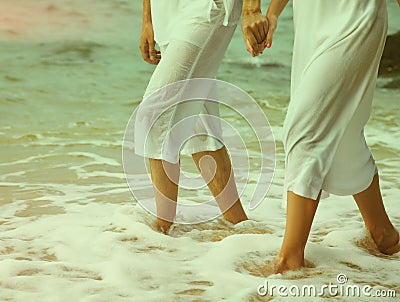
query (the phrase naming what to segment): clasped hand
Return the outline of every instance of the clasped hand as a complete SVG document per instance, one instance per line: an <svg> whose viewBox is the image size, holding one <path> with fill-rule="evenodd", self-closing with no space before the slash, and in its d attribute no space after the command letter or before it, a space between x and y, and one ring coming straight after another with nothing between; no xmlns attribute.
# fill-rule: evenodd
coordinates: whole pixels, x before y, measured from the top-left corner
<svg viewBox="0 0 400 302"><path fill-rule="evenodd" d="M265 49L272 47L272 40L277 24L277 17L268 17L264 16L261 12L256 12L254 13L243 13L242 20L241 24L243 36L246 46L248 52L254 57L262 54Z"/></svg>

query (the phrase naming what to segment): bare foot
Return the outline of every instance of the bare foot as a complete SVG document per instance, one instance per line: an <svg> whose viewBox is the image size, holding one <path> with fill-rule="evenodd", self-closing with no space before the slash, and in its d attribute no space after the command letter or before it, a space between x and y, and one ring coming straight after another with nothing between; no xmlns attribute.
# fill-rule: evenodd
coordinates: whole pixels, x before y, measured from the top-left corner
<svg viewBox="0 0 400 302"><path fill-rule="evenodd" d="M371 236L380 252L386 255L392 255L400 251L399 236L399 232L393 227L392 227L388 229L386 228L382 231L378 231L370 232Z"/></svg>
<svg viewBox="0 0 400 302"><path fill-rule="evenodd" d="M292 270L298 270L305 266L304 258L300 257L285 257L278 255L274 260L274 270L276 274L281 273L281 274L287 271Z"/></svg>
<svg viewBox="0 0 400 302"><path fill-rule="evenodd" d="M173 223L173 222L168 221L158 218L156 222L155 221L155 226L158 231L162 233L167 235Z"/></svg>
<svg viewBox="0 0 400 302"><path fill-rule="evenodd" d="M224 213L224 218L229 222L233 224L237 224L244 221L248 220L247 216L243 216L245 217L239 215L235 216L229 216L225 214Z"/></svg>
<svg viewBox="0 0 400 302"><path fill-rule="evenodd" d="M248 220L248 218L242 207L240 200L237 200L234 205L224 212L223 213L224 218L228 221L233 224L237 224L243 221Z"/></svg>
<svg viewBox="0 0 400 302"><path fill-rule="evenodd" d="M315 264L310 261L303 259L303 263L299 266L298 264L293 265L293 263L290 265L282 260L283 258L279 256L277 256L273 261L274 273L277 274L281 274L287 271L295 271L305 267L306 268L315 268Z"/></svg>

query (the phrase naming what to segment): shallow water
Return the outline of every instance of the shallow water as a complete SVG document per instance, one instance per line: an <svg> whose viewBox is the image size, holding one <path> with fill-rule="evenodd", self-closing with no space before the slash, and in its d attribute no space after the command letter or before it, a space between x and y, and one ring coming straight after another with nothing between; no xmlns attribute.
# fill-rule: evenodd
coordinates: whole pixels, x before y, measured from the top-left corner
<svg viewBox="0 0 400 302"><path fill-rule="evenodd" d="M291 11L287 10L281 20L273 48L260 58L253 59L245 52L240 31L236 33L219 72L219 78L239 86L253 96L269 118L275 136L277 165L273 182L267 198L256 210L247 212L252 220L233 226L221 219L192 226L180 225L173 227L170 238L155 232L152 217L135 202L126 185L121 162L121 144L128 119L140 100L153 67L141 61L137 43L140 29L140 3L131 1L23 0L1 0L0 5L0 144L0 301L282 301L282 297L258 297L256 289L272 271L270 262L279 250L284 230L284 211L282 207L283 157L281 129L289 99L290 61L292 36ZM315 266L287 276L272 275L267 278L273 284L292 285L335 283L338 273L348 274L348 284L372 285L375 289L395 289L400 296L399 255L374 257L374 248L366 238L361 218L351 197L332 197L321 202L305 256ZM374 102L373 113L366 129L367 140L379 167L385 204L395 225L400 226L398 203L400 195L400 112L399 108L400 90L382 89L387 80L380 78ZM400 30L399 11L394 0L389 2L390 33ZM182 196L200 200L210 194L204 189ZM333 301L367 301L371 299L336 297ZM229 122L235 123L235 117L225 116ZM194 167L187 164L183 168L189 172ZM246 203L246 192L242 199Z"/></svg>

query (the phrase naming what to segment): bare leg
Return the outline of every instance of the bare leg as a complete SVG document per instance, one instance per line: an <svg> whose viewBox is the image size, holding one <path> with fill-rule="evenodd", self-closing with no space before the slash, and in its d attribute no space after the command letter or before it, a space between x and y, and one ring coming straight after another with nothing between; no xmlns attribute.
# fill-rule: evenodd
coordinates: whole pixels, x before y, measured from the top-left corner
<svg viewBox="0 0 400 302"><path fill-rule="evenodd" d="M192 154L193 159L197 167L201 173L209 188L216 200L226 220L227 220L234 224L248 219L239 199L229 156L225 147L224 147L216 151L205 151Z"/></svg>
<svg viewBox="0 0 400 302"><path fill-rule="evenodd" d="M391 255L399 251L400 247L398 246L399 240L399 234L392 224L385 210L380 190L379 179L378 173L376 174L370 186L363 192L353 195L363 218L367 229L368 229L380 252Z"/></svg>
<svg viewBox="0 0 400 302"><path fill-rule="evenodd" d="M179 163L174 164L158 159L149 159L150 163L150 170L155 192L156 205L157 209L157 226L158 230L166 234L173 223L176 213L176 205L178 193L178 186L180 171Z"/></svg>
<svg viewBox="0 0 400 302"><path fill-rule="evenodd" d="M279 254L275 260L275 273L281 273L287 270L296 270L304 266L304 252L314 216L319 202L320 196L318 196L317 200L314 200L297 195L290 191L288 193L286 227L285 233L281 249Z"/></svg>

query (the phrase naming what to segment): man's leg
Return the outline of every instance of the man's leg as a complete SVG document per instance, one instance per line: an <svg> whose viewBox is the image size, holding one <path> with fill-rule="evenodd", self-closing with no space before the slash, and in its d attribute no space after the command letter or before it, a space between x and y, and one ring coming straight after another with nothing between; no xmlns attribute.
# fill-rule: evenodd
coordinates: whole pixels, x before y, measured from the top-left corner
<svg viewBox="0 0 400 302"><path fill-rule="evenodd" d="M150 163L150 170L155 193L157 212L157 226L158 230L166 234L169 230L172 224L176 214L176 206L178 191L178 185L180 172L179 163L175 164L158 159L149 159Z"/></svg>
<svg viewBox="0 0 400 302"><path fill-rule="evenodd" d="M192 154L193 159L201 174L217 202L226 220L227 220L234 224L248 219L241 204L234 179L233 171L230 159L225 147L222 148L215 151L205 151Z"/></svg>

